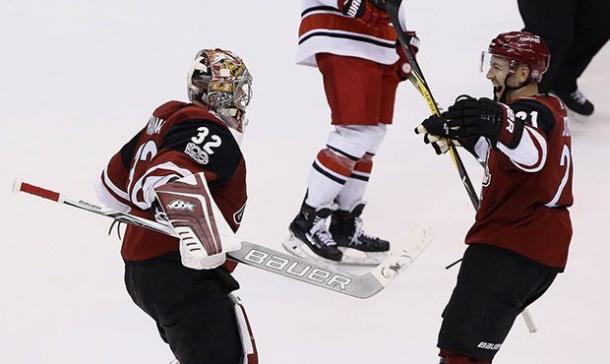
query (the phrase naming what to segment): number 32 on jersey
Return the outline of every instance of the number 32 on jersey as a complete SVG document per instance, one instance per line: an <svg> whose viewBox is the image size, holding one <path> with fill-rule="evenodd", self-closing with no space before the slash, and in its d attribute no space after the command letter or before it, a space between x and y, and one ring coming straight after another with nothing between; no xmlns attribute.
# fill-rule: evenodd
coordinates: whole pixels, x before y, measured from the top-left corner
<svg viewBox="0 0 610 364"><path fill-rule="evenodd" d="M222 140L219 136L214 134L210 135L210 131L207 127L203 126L197 129L198 132L187 145L184 152L200 164L205 165L209 163L210 156L214 154L214 148L218 148L222 144Z"/></svg>

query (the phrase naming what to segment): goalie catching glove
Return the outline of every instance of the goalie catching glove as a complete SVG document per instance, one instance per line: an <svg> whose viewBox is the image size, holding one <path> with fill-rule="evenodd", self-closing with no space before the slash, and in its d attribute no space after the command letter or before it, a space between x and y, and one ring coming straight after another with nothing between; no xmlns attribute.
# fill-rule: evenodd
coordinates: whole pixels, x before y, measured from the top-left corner
<svg viewBox="0 0 610 364"><path fill-rule="evenodd" d="M186 267L198 270L215 268L223 264L226 259L226 252L234 251L240 249L241 245L216 204L209 190L204 174L200 172L163 185L155 189L157 199L170 224L180 238L179 247L182 264Z"/></svg>
<svg viewBox="0 0 610 364"><path fill-rule="evenodd" d="M470 137L486 137L494 147L498 141L512 149L519 143L523 129L523 123L515 122L514 115L511 109L507 105L485 98L475 99L468 96L458 98L455 104L449 107L448 111L442 113L441 116L433 115L424 120L415 130L416 134L425 134L425 142L431 142L438 154L446 152L446 149L441 150L439 143L444 145L443 138L459 141Z"/></svg>

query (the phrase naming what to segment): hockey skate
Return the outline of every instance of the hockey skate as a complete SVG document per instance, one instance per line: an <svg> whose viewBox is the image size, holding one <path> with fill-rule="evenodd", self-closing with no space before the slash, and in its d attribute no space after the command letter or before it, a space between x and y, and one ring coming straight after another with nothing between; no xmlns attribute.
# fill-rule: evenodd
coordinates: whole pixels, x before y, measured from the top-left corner
<svg viewBox="0 0 610 364"><path fill-rule="evenodd" d="M361 215L365 206L364 202L360 201L354 205L350 211L335 211L332 215L329 231L343 254L342 263L348 264L369 265L378 265L388 256L390 248L390 242L368 234L363 229L363 223Z"/></svg>
<svg viewBox="0 0 610 364"><path fill-rule="evenodd" d="M316 209L308 205L303 202L301 210L289 226L289 230L291 234L290 238L283 242L284 248L290 253L304 259L321 259L326 261L335 262L341 261L342 255L326 226L327 219L334 210L330 207L326 206Z"/></svg>

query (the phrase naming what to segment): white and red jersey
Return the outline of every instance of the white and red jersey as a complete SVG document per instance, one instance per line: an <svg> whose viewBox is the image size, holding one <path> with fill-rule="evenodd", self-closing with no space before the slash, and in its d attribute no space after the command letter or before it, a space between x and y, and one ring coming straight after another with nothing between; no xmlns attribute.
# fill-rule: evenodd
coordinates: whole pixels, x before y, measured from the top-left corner
<svg viewBox="0 0 610 364"><path fill-rule="evenodd" d="M175 179L201 172L204 172L212 196L226 220L234 231L238 229L245 206L246 198L246 174L245 163L238 144L225 124L212 112L203 107L176 101L170 101L156 109L145 127L138 133L113 156L100 178L98 189L98 199L109 207L125 211L144 218L153 219L160 210L155 203L154 189ZM149 259L178 249L178 239L135 226L128 225L121 251L124 260L135 261Z"/></svg>
<svg viewBox="0 0 610 364"><path fill-rule="evenodd" d="M363 22L357 19L345 15L338 9L338 0L303 0L297 55L297 64L316 66L315 53L329 53L338 55L358 57L382 64L394 64L399 58L396 52L396 45L397 35L389 20L375 26Z"/></svg>
<svg viewBox="0 0 610 364"><path fill-rule="evenodd" d="M565 106L557 98L548 96L538 96L518 99L508 105L514 113L515 122L524 122L523 132L518 144L513 148L509 148L499 142L494 149L482 137L478 140L475 149L481 158L486 160L485 172L480 207L476 215L476 220L466 237L466 243L493 245L516 253L546 266L561 270L565 268L572 231L571 221L568 208L573 203L572 188L572 171L571 140Z"/></svg>

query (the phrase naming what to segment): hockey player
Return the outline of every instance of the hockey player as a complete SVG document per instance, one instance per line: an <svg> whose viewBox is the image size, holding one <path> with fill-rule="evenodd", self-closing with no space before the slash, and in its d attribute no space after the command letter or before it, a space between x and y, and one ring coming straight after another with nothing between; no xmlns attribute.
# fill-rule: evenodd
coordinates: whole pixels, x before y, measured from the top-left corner
<svg viewBox="0 0 610 364"><path fill-rule="evenodd" d="M251 77L243 61L233 53L219 49L204 49L198 53L188 76L188 92L190 103L171 101L163 104L154 111L146 126L115 154L101 176L98 194L101 201L110 207L139 216L170 224L182 239L177 239L132 225L127 226L121 251L125 264L125 285L133 301L155 321L161 336L181 364L215 363L220 364L257 363L257 356L243 307L231 292L239 288L239 284L230 274L236 265L226 260L226 253L240 248L232 233L239 228L246 201L245 163L238 144L246 124L245 111L251 97Z"/></svg>
<svg viewBox="0 0 610 364"><path fill-rule="evenodd" d="M325 145L318 153L309 172L306 195L299 212L289 227L293 242L304 243L313 252L323 258L333 261L341 261L343 256L341 248L350 248L369 253L387 252L391 247L388 241L365 233L361 217L365 204L363 199L373 166L373 158L386 132L386 125L392 123L395 94L398 83L408 77L410 69L403 51L397 44L397 37L385 11L384 1L360 0L304 0L297 55L297 63L318 68L322 74L325 91L334 127ZM417 52L418 40L414 33L410 32L413 51Z"/></svg>
<svg viewBox="0 0 610 364"><path fill-rule="evenodd" d="M468 244L451 298L443 313L443 321L438 340L442 364L490 363L502 345L517 315L547 290L559 272L565 269L572 230L568 207L572 205L572 173L571 140L565 106L557 98L539 94L538 85L549 64L549 51L538 36L525 32L509 32L498 35L489 45L490 67L486 77L493 83L495 99L460 97L441 117L430 116L415 131L425 134L425 141L432 143L438 153L447 152L446 138L458 141L485 163L485 173L482 185L481 203L474 223L464 240Z"/></svg>

